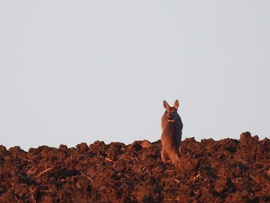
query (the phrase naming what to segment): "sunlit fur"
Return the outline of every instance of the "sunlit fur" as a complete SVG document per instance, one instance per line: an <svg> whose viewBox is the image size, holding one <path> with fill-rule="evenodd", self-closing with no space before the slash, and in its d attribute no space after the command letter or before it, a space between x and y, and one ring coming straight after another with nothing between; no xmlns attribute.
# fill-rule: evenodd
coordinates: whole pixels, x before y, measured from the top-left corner
<svg viewBox="0 0 270 203"><path fill-rule="evenodd" d="M166 157L167 155L176 166L177 162L180 157L180 148L182 133L183 125L180 117L177 111L178 110L179 104L178 100L176 100L173 107L169 106L169 105L164 99L163 104L164 108L166 109L161 119L161 126L162 130L161 141L162 146L161 155L162 161L164 162L166 161Z"/></svg>

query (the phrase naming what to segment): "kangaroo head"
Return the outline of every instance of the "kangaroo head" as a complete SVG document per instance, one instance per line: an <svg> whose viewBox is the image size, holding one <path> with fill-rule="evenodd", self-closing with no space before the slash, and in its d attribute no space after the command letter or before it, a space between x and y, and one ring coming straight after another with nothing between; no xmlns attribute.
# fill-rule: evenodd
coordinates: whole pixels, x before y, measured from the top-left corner
<svg viewBox="0 0 270 203"><path fill-rule="evenodd" d="M179 116L177 112L179 106L179 102L180 101L176 100L173 107L171 107L164 99L163 104L164 108L166 109L165 113L168 121L171 122L175 122L176 120Z"/></svg>

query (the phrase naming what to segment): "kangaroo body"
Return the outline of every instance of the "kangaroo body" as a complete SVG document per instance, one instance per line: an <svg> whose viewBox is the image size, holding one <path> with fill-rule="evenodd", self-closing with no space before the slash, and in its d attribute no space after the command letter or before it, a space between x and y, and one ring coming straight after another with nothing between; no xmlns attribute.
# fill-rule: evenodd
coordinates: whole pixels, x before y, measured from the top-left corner
<svg viewBox="0 0 270 203"><path fill-rule="evenodd" d="M164 99L163 104L164 108L166 109L161 119L161 126L162 130L161 139L162 148L161 153L161 158L164 163L166 161L166 157L167 155L176 166L178 160L180 157L180 148L182 133L183 126L182 121L177 111L179 106L179 104L178 100L176 100L173 107L169 106L169 105Z"/></svg>

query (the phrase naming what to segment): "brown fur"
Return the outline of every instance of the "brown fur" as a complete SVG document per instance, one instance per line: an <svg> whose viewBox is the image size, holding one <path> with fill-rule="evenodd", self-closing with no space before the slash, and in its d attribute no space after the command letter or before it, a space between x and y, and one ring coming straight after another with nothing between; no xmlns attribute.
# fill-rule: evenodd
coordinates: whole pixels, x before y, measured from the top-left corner
<svg viewBox="0 0 270 203"><path fill-rule="evenodd" d="M178 110L179 104L178 100L176 100L173 107L169 106L169 105L164 99L163 104L163 105L166 110L163 115L161 119L161 126L162 130L161 141L162 146L161 155L162 161L164 162L166 161L166 157L167 155L176 166L177 162L180 157L180 152L179 150L181 142L182 133L183 125L180 117L177 111Z"/></svg>

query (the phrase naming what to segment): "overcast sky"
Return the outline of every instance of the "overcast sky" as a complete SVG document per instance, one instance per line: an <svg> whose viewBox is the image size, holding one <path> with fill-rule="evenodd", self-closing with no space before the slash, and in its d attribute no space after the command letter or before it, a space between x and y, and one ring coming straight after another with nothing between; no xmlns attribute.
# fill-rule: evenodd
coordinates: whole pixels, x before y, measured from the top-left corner
<svg viewBox="0 0 270 203"><path fill-rule="evenodd" d="M42 145L57 147L62 144L72 147L82 142L90 144L97 140L102 140L106 143L115 142L123 142L129 144L136 140L146 139L152 142L160 139L161 132L160 119L164 111L162 103L164 99L172 106L176 98L180 102L179 113L184 123L183 138L194 137L199 141L205 138L222 139L228 137L238 139L241 132L248 131L262 139L270 136L270 11L270 1L252 1L248 0L232 1L156 1L126 1L84 0L8 1L0 0L0 143L6 147L19 146L25 150Z"/></svg>

